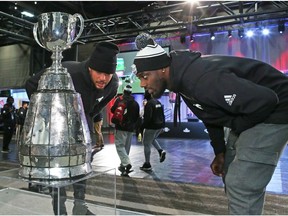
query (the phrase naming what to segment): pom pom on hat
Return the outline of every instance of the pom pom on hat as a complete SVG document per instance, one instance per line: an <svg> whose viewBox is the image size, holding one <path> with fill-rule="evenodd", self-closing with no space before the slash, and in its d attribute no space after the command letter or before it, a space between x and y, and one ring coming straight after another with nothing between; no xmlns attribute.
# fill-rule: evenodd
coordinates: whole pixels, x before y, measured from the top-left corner
<svg viewBox="0 0 288 216"><path fill-rule="evenodd" d="M159 45L157 44L153 44L155 45L148 45L144 48L138 52L134 60L134 63L136 67L136 71L133 73L137 73L136 74L141 72L148 71L156 70L164 68L170 65L171 61L170 57L168 55L164 49Z"/></svg>
<svg viewBox="0 0 288 216"><path fill-rule="evenodd" d="M143 49L144 48L148 45L155 45L156 43L153 39L151 35L146 33L142 33L138 35L135 39L136 48L139 50Z"/></svg>
<svg viewBox="0 0 288 216"><path fill-rule="evenodd" d="M96 45L96 46L93 52L90 57L89 61L88 62L88 67L96 71L104 73L111 74L115 73L117 64L117 54L119 53L119 49L117 45L113 43L109 42L101 42Z"/></svg>

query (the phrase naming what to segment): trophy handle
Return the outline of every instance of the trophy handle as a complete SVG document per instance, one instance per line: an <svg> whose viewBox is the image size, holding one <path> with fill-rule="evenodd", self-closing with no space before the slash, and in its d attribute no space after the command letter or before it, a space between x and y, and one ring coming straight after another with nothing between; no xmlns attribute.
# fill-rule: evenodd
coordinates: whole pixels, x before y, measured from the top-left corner
<svg viewBox="0 0 288 216"><path fill-rule="evenodd" d="M39 23L35 23L33 29L33 34L36 41L42 48L47 49L39 42L37 34L38 24Z"/></svg>
<svg viewBox="0 0 288 216"><path fill-rule="evenodd" d="M78 18L79 18L80 22L80 29L77 35L72 43L73 43L78 40L78 39L81 35L83 31L84 27L84 21L83 17L79 14L78 15L77 13L72 16Z"/></svg>

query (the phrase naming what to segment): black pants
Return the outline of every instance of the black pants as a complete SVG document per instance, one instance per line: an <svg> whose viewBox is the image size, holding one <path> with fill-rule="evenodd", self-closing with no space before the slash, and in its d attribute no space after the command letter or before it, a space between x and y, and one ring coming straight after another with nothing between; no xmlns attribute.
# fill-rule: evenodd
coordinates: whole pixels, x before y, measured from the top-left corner
<svg viewBox="0 0 288 216"><path fill-rule="evenodd" d="M4 126L3 141L3 147L2 147L5 151L9 150L9 145L13 136L14 131L15 127L11 126Z"/></svg>

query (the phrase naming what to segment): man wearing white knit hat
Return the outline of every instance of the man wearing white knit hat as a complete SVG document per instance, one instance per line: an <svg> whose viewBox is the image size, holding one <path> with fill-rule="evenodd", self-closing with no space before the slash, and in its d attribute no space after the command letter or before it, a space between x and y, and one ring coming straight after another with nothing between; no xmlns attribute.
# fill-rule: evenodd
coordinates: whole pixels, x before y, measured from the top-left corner
<svg viewBox="0 0 288 216"><path fill-rule="evenodd" d="M254 214L258 215L262 214L265 197L265 189L272 177L282 151L286 145L288 138L288 78L281 72L266 63L252 59L217 55L203 56L198 52L192 52L188 50L173 51L168 55L162 47L149 39L147 45L141 47L134 60L136 67L135 73L140 80L140 85L156 98L160 97L166 89L174 92L181 96L184 101L191 110L205 125L208 130L215 156L212 162L211 167L213 173L223 178L228 199L229 214L247 215ZM230 128L230 133L226 144L224 140L224 128ZM180 97L177 97L175 108L179 113Z"/></svg>

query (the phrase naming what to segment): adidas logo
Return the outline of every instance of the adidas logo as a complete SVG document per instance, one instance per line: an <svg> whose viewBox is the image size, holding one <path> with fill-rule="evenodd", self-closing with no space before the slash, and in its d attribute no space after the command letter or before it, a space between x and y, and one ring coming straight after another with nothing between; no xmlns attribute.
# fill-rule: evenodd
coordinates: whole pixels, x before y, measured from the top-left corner
<svg viewBox="0 0 288 216"><path fill-rule="evenodd" d="M194 104L192 105L198 108L198 109L203 110L202 106L199 104Z"/></svg>
<svg viewBox="0 0 288 216"><path fill-rule="evenodd" d="M103 101L101 100L105 97L103 96L101 97L96 99L96 101L99 101L97 102Z"/></svg>
<svg viewBox="0 0 288 216"><path fill-rule="evenodd" d="M224 98L228 105L231 106L234 101L236 97L236 94L232 94L234 95L224 95Z"/></svg>

